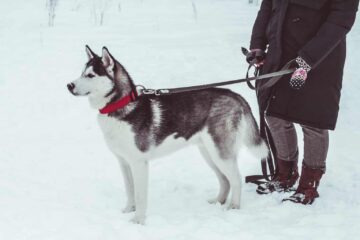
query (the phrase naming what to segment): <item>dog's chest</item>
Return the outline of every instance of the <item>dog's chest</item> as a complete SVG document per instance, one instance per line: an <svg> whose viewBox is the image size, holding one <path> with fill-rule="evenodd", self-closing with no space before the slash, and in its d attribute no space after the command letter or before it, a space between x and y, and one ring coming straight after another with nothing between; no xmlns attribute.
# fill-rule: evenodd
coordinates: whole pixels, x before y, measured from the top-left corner
<svg viewBox="0 0 360 240"><path fill-rule="evenodd" d="M117 155L124 157L131 155L138 154L140 153L135 143L135 135L132 129L131 125L123 121L120 121L114 118L109 117L102 115L98 115L98 122L103 133L106 142L111 151Z"/></svg>
<svg viewBox="0 0 360 240"><path fill-rule="evenodd" d="M148 149L145 151L141 151L136 143L136 134L133 129L131 125L126 122L117 120L116 118L108 117L103 115L99 115L98 120L100 127L104 135L105 140L107 144L110 149L115 155L120 156L126 159L151 159L164 156L170 153L178 150L188 145L193 143L197 140L199 135L197 134L190 139L186 140L183 138L174 137L178 134L174 133L166 137L159 145L155 144L154 140L156 137L153 132L148 133L147 138L144 133L140 134L143 141L145 141L148 145Z"/></svg>

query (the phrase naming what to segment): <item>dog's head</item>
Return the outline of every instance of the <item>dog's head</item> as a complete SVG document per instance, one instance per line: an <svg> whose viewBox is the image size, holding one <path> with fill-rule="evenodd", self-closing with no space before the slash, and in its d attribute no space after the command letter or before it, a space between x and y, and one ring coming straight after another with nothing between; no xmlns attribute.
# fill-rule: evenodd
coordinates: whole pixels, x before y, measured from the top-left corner
<svg viewBox="0 0 360 240"><path fill-rule="evenodd" d="M114 91L116 78L115 73L116 60L111 55L106 47L103 47L101 58L97 55L86 45L86 52L88 60L82 73L80 77L67 85L68 90L75 96L102 96L104 97Z"/></svg>

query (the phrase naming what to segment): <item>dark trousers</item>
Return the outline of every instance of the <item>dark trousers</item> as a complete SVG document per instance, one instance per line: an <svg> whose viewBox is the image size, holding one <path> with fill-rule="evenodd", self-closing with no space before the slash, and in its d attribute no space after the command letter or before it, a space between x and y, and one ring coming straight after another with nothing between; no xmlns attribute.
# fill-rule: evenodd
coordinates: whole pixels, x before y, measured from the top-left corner
<svg viewBox="0 0 360 240"><path fill-rule="evenodd" d="M288 161L298 161L298 150L297 135L295 130L294 123L274 117L270 116L265 116L266 122L270 130L275 146L278 159ZM317 169L321 169L325 172L326 164L326 160L329 144L329 135L328 130L319 129L303 125L301 125L304 137L304 160L305 165L311 168Z"/></svg>

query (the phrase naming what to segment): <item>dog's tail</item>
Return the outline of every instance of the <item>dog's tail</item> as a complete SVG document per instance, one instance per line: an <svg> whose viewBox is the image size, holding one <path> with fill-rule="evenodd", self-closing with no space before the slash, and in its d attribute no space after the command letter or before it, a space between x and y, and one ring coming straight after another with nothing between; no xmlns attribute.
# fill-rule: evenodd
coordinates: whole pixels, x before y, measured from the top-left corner
<svg viewBox="0 0 360 240"><path fill-rule="evenodd" d="M243 139L246 147L248 148L252 155L259 159L267 158L269 151L268 147L265 141L261 137L259 131L258 125L251 112L244 116L244 120L245 125L242 131L244 131Z"/></svg>

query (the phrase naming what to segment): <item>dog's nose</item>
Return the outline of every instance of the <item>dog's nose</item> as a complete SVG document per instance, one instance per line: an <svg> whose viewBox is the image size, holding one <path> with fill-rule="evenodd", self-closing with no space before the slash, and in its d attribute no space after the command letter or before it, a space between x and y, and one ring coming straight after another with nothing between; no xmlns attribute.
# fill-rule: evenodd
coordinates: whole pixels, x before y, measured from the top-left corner
<svg viewBox="0 0 360 240"><path fill-rule="evenodd" d="M75 87L75 84L74 83L71 83L67 84L67 87L70 92L72 92Z"/></svg>

